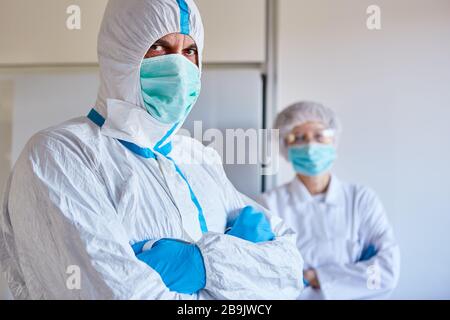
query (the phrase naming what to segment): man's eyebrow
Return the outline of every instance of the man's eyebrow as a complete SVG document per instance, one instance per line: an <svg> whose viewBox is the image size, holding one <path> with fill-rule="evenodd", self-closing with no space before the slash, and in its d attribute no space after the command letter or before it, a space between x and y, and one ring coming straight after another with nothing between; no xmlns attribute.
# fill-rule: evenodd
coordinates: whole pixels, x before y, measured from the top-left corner
<svg viewBox="0 0 450 320"><path fill-rule="evenodd" d="M194 43L190 45L186 48L188 50L193 49L197 50L197 45Z"/></svg>
<svg viewBox="0 0 450 320"><path fill-rule="evenodd" d="M161 39L157 40L152 46L159 45L165 47L169 47L170 45L170 43L168 41Z"/></svg>

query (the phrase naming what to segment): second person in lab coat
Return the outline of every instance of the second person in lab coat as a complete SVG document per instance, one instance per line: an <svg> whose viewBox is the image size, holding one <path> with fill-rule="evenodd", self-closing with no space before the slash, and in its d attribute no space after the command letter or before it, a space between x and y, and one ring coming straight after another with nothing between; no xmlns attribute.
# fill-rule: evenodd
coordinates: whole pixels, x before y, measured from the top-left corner
<svg viewBox="0 0 450 320"><path fill-rule="evenodd" d="M292 181L264 194L259 201L273 212L283 218L286 223L295 229L298 235L297 245L304 259L304 282L307 287L299 298L304 299L385 299L398 283L400 258L398 246L382 205L376 194L370 188L341 181L329 172L336 157L336 148L340 127L338 119L332 110L314 102L300 102L289 107L279 114L274 127L280 130L280 151L285 158L291 162L297 174Z"/></svg>

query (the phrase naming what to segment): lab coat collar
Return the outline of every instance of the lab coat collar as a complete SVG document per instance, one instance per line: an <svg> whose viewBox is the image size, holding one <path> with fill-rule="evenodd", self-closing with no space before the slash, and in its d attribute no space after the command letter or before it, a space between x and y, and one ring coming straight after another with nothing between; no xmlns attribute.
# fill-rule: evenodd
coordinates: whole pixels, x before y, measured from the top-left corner
<svg viewBox="0 0 450 320"><path fill-rule="evenodd" d="M343 204L345 197L345 195L342 184L338 178L334 175L332 175L331 178L330 184L327 191L325 199L325 203L332 205L339 206Z"/></svg>
<svg viewBox="0 0 450 320"><path fill-rule="evenodd" d="M325 198L325 203L328 205L338 206L342 204L345 196L343 191L342 184L336 176L332 175L331 177L330 184L327 191ZM296 200L303 203L312 202L314 201L313 197L307 189L305 185L296 177L290 184L291 193L297 198Z"/></svg>
<svg viewBox="0 0 450 320"><path fill-rule="evenodd" d="M304 184L299 180L297 176L296 175L292 181L291 180L290 187L290 191L291 195L295 198L296 202L304 203L313 201L313 198L309 192Z"/></svg>

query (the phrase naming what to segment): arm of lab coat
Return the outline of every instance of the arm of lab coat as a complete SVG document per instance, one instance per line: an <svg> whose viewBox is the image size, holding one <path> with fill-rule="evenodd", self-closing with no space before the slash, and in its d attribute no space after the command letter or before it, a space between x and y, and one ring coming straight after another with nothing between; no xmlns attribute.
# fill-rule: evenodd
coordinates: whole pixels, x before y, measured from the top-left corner
<svg viewBox="0 0 450 320"><path fill-rule="evenodd" d="M322 292L326 299L386 299L396 286L399 278L400 262L400 257L399 248L395 239L392 228L389 223L382 205L375 193L367 189L361 191L356 195L357 211L361 216L361 229L359 233L365 247L373 243L378 253L369 260L344 265L336 263L323 266L316 269Z"/></svg>
<svg viewBox="0 0 450 320"><path fill-rule="evenodd" d="M32 275L34 284L39 283L39 288L31 288L31 296L49 299L196 299L196 295L182 295L170 291L162 281L158 273L136 258L115 209L112 205L100 176L91 168L95 167L85 156L77 154L77 148L70 149L56 140L36 138L27 147L19 160L12 180L9 205L10 227L14 229L15 245L20 254L22 271L25 277Z"/></svg>
<svg viewBox="0 0 450 320"><path fill-rule="evenodd" d="M279 218L274 216L255 202L238 192L227 178L221 165L216 173L223 184L224 197L229 206L229 219L233 220L244 206L251 205L265 213L269 220L276 240L256 244L248 241L221 233L206 233L198 243L204 257L207 280L205 290L218 299L296 299L303 288L303 260L295 244L296 235L292 229L287 228Z"/></svg>

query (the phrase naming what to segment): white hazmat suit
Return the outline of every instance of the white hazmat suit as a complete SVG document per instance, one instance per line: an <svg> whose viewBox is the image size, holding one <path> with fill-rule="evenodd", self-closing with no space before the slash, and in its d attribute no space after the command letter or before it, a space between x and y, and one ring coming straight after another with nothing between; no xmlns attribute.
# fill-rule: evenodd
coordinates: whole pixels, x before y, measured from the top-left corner
<svg viewBox="0 0 450 320"><path fill-rule="evenodd" d="M97 102L90 118L80 117L38 133L28 142L15 166L5 192L1 217L0 264L15 298L29 299L279 299L295 298L301 292L303 262L295 244L295 233L284 226L280 219L268 215L276 237L274 241L256 244L224 234L227 221L247 205L257 205L236 190L225 176L218 153L189 138L174 136L179 126L173 127L159 123L144 110L140 84L140 65L146 52L155 41L168 34L177 32L189 34L198 46L200 61L203 47L203 28L200 15L192 0L110 0L107 6L98 41L101 85ZM162 238L175 238L195 242L203 255L206 272L206 287L197 294L185 295L169 291L157 272L136 258L130 245L143 240L156 240Z"/></svg>

